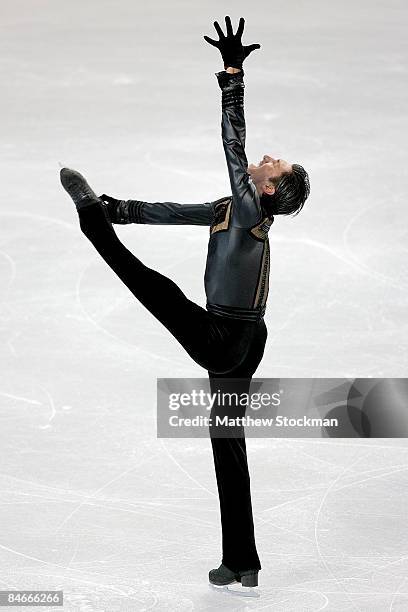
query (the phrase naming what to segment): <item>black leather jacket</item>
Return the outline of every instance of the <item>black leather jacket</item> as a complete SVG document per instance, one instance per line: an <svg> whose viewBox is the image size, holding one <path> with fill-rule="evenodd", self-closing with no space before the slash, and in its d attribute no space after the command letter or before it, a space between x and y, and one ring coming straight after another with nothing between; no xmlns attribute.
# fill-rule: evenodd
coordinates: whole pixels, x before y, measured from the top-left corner
<svg viewBox="0 0 408 612"><path fill-rule="evenodd" d="M268 294L270 259L268 232L274 218L268 218L262 209L259 195L247 172L248 165L245 150L246 129L244 111L244 72L230 74L224 71L215 74L222 92L222 139L230 180L232 195L221 198L215 201L198 204L181 204L170 202L160 202L152 203L135 200L122 201L118 208L116 223L188 224L210 226L210 234L205 275L206 306L207 310L219 315L247 320L256 320L264 316Z"/></svg>

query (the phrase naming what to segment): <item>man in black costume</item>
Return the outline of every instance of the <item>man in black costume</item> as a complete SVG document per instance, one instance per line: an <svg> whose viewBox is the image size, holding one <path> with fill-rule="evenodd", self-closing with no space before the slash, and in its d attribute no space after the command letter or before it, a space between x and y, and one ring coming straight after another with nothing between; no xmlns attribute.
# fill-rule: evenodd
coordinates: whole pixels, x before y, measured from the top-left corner
<svg viewBox="0 0 408 612"><path fill-rule="evenodd" d="M251 379L263 356L267 333L264 317L268 291L270 261L268 233L276 215L298 214L310 192L308 175L302 166L265 155L258 165L248 165L245 150L246 127L244 113L244 60L259 44L244 46L241 41L245 21L241 17L236 34L232 31L231 19L226 16L226 36L216 21L214 25L219 37L218 41L203 36L206 41L220 50L225 69L215 74L222 93L222 139L230 181L232 194L211 202L196 204L181 204L170 202L153 203L136 200L120 200L104 194L98 198L80 173L66 168L61 170L61 183L76 204L82 231L107 263L134 295L172 334L197 364L208 371L212 393L222 390L248 394ZM230 436L210 428L211 440L220 502L222 533L222 564L209 573L210 583L219 586L239 582L244 586L256 586L261 567L255 543L246 447L243 427ZM201 225L208 226L210 233L205 277L206 309L188 299L173 281L146 266L121 243L112 225L128 223ZM246 407L235 405L234 416L244 416ZM214 404L211 417L223 413L223 408Z"/></svg>

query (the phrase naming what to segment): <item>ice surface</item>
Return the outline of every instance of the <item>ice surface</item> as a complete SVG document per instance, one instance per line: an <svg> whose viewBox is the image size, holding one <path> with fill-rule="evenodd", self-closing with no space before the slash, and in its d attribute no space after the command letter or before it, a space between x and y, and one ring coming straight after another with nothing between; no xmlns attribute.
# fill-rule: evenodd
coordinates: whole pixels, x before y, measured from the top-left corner
<svg viewBox="0 0 408 612"><path fill-rule="evenodd" d="M262 564L259 599L250 601L208 589L206 572L220 563L219 513L209 440L158 440L155 435L156 377L202 377L203 372L159 323L130 295L81 234L73 205L59 184L59 163L81 170L97 192L151 201L206 202L230 193L220 137L220 94L214 73L223 69L217 51L205 43L203 35L214 36L213 19L246 17L245 43L261 42L261 47L246 62L247 160L257 163L264 153L302 164L309 171L312 192L303 212L294 219L277 219L270 232L272 266L267 314L268 344L257 377L332 376L406 376L407 368L407 86L406 5L403 0L259 3L171 2L13 0L1 2L1 223L0 272L2 280L1 485L1 588L64 588L67 612L167 610L382 611L405 611L408 607L408 541L406 525L408 451L405 440L248 440L257 541ZM204 306L203 276L208 235L206 228L129 227L117 228L121 239L148 265L173 278L191 299Z"/></svg>

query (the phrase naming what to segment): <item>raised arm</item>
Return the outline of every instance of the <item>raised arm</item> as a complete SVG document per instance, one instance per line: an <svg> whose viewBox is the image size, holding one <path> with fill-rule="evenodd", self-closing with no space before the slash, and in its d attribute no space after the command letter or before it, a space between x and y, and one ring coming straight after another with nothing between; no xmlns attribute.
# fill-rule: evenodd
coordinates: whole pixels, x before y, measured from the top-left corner
<svg viewBox="0 0 408 612"><path fill-rule="evenodd" d="M259 44L244 46L241 41L245 20L241 17L236 34L233 33L230 17L225 17L227 35L225 36L217 21L214 25L219 37L218 41L213 40L206 36L203 36L207 42L218 48L221 53L225 70L215 74L222 92L222 137L233 197L233 223L242 227L248 227L259 220L260 210L259 195L247 172L248 164L245 149L246 128L244 110L244 78L243 63L247 56L255 49L261 48Z"/></svg>
<svg viewBox="0 0 408 612"><path fill-rule="evenodd" d="M219 85L222 91L222 119L221 123L222 133L222 139L234 202L233 220L240 226L251 226L259 220L260 210L260 202L256 189L247 172L248 168L248 163L245 151L246 129L244 110L244 71L229 70L216 73Z"/></svg>
<svg viewBox="0 0 408 612"><path fill-rule="evenodd" d="M120 200L104 194L100 197L104 202L110 219L113 223L120 224L128 224L132 223L143 224L176 225L193 225L210 226L214 217L214 208L215 202L211 202L187 204L183 204L171 202L150 202L134 200Z"/></svg>

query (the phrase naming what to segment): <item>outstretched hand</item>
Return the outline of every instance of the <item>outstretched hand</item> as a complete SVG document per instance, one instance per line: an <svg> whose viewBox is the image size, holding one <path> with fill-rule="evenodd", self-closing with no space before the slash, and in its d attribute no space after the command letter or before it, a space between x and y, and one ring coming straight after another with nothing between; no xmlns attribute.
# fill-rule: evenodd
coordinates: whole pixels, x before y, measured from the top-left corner
<svg viewBox="0 0 408 612"><path fill-rule="evenodd" d="M246 46L243 45L241 40L244 29L245 20L241 16L237 31L235 35L233 33L230 16L225 17L227 35L225 36L218 22L214 21L214 26L219 36L218 42L204 35L204 39L210 44L220 50L224 64L224 68L232 67L242 69L243 63L246 58L252 51L261 47L261 44L254 44Z"/></svg>

